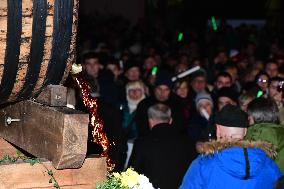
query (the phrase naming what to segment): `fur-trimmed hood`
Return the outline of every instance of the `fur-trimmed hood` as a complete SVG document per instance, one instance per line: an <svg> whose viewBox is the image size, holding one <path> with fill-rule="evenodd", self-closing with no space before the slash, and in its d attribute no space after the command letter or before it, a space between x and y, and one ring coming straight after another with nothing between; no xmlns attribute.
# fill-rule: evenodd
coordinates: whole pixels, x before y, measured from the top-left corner
<svg viewBox="0 0 284 189"><path fill-rule="evenodd" d="M197 145L197 150L200 154L207 155L211 155L221 151L228 148L232 147L251 148L257 148L261 149L271 158L277 157L276 156L277 154L275 149L273 145L270 143L263 141L252 141L244 140L224 141L220 141L214 140L209 142L199 143Z"/></svg>
<svg viewBox="0 0 284 189"><path fill-rule="evenodd" d="M248 179L257 176L261 171L265 165L268 161L273 162L272 158L276 156L276 153L274 149L272 144L266 142L258 141L251 141L236 140L232 141L214 141L197 144L197 150L202 154L201 156L203 160L211 160L213 164L234 177L242 179Z"/></svg>
<svg viewBox="0 0 284 189"><path fill-rule="evenodd" d="M271 144L264 142L239 141L235 140L236 141L212 141L198 144L198 149L201 154L191 165L184 178L182 185L180 189L196 188L213 189L219 188L242 189L253 189L251 188L264 189L273 188L273 185L282 174L280 170L272 159L270 158L276 154Z"/></svg>

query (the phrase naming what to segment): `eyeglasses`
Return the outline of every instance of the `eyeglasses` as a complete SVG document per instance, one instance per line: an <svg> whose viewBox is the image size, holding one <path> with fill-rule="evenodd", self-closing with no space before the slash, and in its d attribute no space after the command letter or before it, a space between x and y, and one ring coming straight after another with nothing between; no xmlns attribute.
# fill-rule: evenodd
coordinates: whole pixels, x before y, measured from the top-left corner
<svg viewBox="0 0 284 189"><path fill-rule="evenodd" d="M258 82L263 83L267 83L269 81L265 79L260 78L259 77Z"/></svg>

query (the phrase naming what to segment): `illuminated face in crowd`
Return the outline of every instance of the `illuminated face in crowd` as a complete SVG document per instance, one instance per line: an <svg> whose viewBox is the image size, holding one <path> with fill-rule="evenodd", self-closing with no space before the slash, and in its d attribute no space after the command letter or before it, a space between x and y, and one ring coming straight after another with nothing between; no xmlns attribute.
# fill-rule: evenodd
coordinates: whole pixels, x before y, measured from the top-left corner
<svg viewBox="0 0 284 189"><path fill-rule="evenodd" d="M210 117L211 113L212 115L212 108L213 110L212 103L207 100L203 100L199 102L198 105L198 109L201 115L202 115L202 114L201 110L204 109Z"/></svg>
<svg viewBox="0 0 284 189"><path fill-rule="evenodd" d="M224 87L231 87L232 83L231 78L227 77L220 76L217 78L217 82L216 80L215 85L216 89L220 89Z"/></svg>
<svg viewBox="0 0 284 189"><path fill-rule="evenodd" d="M140 100L142 98L143 94L143 90L140 88L132 88L128 90L128 95L130 99L136 101L136 100Z"/></svg>
<svg viewBox="0 0 284 189"><path fill-rule="evenodd" d="M151 70L154 66L158 65L157 64L156 60L152 57L148 57L148 58L144 60L144 66L143 64L144 69L149 70Z"/></svg>
<svg viewBox="0 0 284 189"><path fill-rule="evenodd" d="M176 90L176 94L182 98L186 98L188 95L189 90L188 87L188 83L187 85L186 81L183 82L179 85L181 86L178 86Z"/></svg>
<svg viewBox="0 0 284 189"><path fill-rule="evenodd" d="M235 105L236 105L236 102L235 102L231 99L228 97L224 97L222 96L218 98L218 111L220 111L224 106L228 104Z"/></svg>
<svg viewBox="0 0 284 189"><path fill-rule="evenodd" d="M219 52L217 56L216 56L214 61L215 63L226 64L228 60L228 57L226 53L224 52Z"/></svg>
<svg viewBox="0 0 284 189"><path fill-rule="evenodd" d="M129 69L128 69L125 74L125 75L129 81L136 81L140 79L140 69L137 67L133 67Z"/></svg>
<svg viewBox="0 0 284 189"><path fill-rule="evenodd" d="M191 83L191 85L194 91L197 93L204 91L206 87L206 78L203 76L199 76L194 79L193 80Z"/></svg>
<svg viewBox="0 0 284 189"><path fill-rule="evenodd" d="M267 91L269 83L269 77L268 79L267 75L260 75L257 81L257 85L261 88L262 91Z"/></svg>
<svg viewBox="0 0 284 189"><path fill-rule="evenodd" d="M159 102L164 102L168 100L170 96L170 91L171 91L169 87L166 85L160 85L156 87L154 91L154 94L156 98Z"/></svg>
<svg viewBox="0 0 284 189"><path fill-rule="evenodd" d="M272 62L268 63L267 63L265 71L266 71L266 72L269 76L271 78L278 76L278 65L276 63Z"/></svg>
<svg viewBox="0 0 284 189"><path fill-rule="evenodd" d="M82 66L83 69L88 75L96 78L97 77L99 72L103 67L100 63L98 58L89 58L91 59L86 59Z"/></svg>
<svg viewBox="0 0 284 189"><path fill-rule="evenodd" d="M277 102L281 102L282 100L282 92L280 91L278 91L279 83L279 81L272 81L269 86L269 96L275 100Z"/></svg>

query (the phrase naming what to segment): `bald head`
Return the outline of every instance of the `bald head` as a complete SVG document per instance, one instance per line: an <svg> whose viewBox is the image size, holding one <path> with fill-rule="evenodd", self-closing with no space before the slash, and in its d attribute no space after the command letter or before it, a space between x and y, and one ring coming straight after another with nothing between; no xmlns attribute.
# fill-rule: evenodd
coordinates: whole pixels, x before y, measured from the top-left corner
<svg viewBox="0 0 284 189"><path fill-rule="evenodd" d="M247 128L233 127L229 127L217 124L216 125L217 131L216 136L217 134L217 140L230 140L243 139L246 134L247 130Z"/></svg>

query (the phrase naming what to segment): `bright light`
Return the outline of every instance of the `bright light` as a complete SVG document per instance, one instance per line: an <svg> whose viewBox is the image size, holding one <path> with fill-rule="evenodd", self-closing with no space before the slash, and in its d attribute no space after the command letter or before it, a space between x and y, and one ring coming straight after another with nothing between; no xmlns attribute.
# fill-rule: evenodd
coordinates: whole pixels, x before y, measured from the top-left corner
<svg viewBox="0 0 284 189"><path fill-rule="evenodd" d="M181 42L183 39L183 33L181 31L178 36L178 42Z"/></svg>
<svg viewBox="0 0 284 189"><path fill-rule="evenodd" d="M213 30L216 31L218 30L218 28L216 20L214 16L212 16L211 19Z"/></svg>

